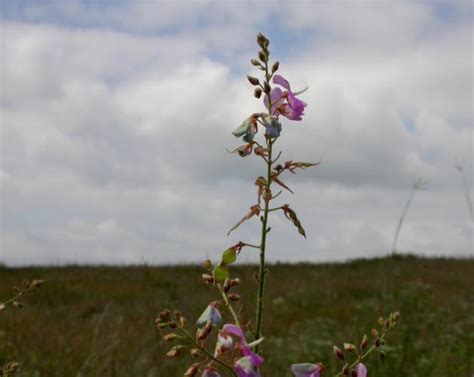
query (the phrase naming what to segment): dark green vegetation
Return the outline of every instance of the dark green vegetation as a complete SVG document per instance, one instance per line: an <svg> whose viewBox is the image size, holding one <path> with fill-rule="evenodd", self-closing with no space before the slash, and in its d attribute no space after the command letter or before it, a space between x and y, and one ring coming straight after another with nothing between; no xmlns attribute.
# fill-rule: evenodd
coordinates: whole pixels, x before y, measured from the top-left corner
<svg viewBox="0 0 474 377"><path fill-rule="evenodd" d="M470 377L474 372L474 259L424 259L396 256L389 258L356 261L344 264L298 265L273 265L269 274L265 307L266 315L263 332L266 337L264 348L266 356L265 377L291 376L287 369L292 362L310 362L323 361L330 369L336 366L331 347L344 341L356 342L375 325L378 317L396 310L401 312L400 325L388 339L386 360L381 361L374 355L368 363L371 377ZM181 376L189 362L168 360L164 355L171 345L161 343L162 332L155 329L154 320L159 310L179 308L192 324L209 301L218 299L215 290L200 283L200 267L79 267L14 269L0 268L0 298L10 297L12 286L24 279L40 278L48 280L39 290L23 300L25 308L0 312L0 364L13 359L23 363L18 376L161 376ZM234 267L233 273L244 282L238 289L243 298L245 317L254 309L255 266Z"/></svg>

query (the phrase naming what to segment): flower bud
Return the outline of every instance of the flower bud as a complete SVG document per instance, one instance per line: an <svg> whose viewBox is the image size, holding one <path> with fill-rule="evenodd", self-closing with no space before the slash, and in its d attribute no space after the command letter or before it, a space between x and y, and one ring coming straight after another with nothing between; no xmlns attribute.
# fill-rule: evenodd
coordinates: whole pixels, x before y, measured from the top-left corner
<svg viewBox="0 0 474 377"><path fill-rule="evenodd" d="M262 92L261 88L257 87L259 88L256 88L254 92L254 96L259 99L261 96Z"/></svg>
<svg viewBox="0 0 474 377"><path fill-rule="evenodd" d="M209 259L205 260L202 264L202 266L205 270L210 271L212 270L213 266L212 262Z"/></svg>
<svg viewBox="0 0 474 377"><path fill-rule="evenodd" d="M187 324L187 319L185 317L181 316L180 320L179 323L180 321L180 326L181 328L185 328Z"/></svg>
<svg viewBox="0 0 474 377"><path fill-rule="evenodd" d="M228 297L228 299L231 301L238 301L240 300L240 296L237 294L231 293L233 294L229 294Z"/></svg>
<svg viewBox="0 0 474 377"><path fill-rule="evenodd" d="M178 338L177 334L173 333L168 333L170 334L165 335L163 338L164 341L169 342L170 342Z"/></svg>
<svg viewBox="0 0 474 377"><path fill-rule="evenodd" d="M355 345L348 343L344 343L343 348L344 346L345 351L350 352L354 352L356 349Z"/></svg>
<svg viewBox="0 0 474 377"><path fill-rule="evenodd" d="M229 292L230 288L231 288L231 284L230 281L232 281L228 278L226 278L223 285L223 289L225 293Z"/></svg>
<svg viewBox="0 0 474 377"><path fill-rule="evenodd" d="M273 64L272 69L272 73L274 73L278 70L279 66L279 62L277 61Z"/></svg>
<svg viewBox="0 0 474 377"><path fill-rule="evenodd" d="M368 344L368 340L367 335L364 334L364 335L361 342L360 347L361 350L363 351L367 348Z"/></svg>
<svg viewBox="0 0 474 377"><path fill-rule="evenodd" d="M192 348L190 351L190 354L192 358L196 358L200 356L201 352L200 349L196 348Z"/></svg>
<svg viewBox="0 0 474 377"><path fill-rule="evenodd" d="M45 281L46 280L35 279L33 280L32 281L29 286L32 288L37 288L41 286Z"/></svg>
<svg viewBox="0 0 474 377"><path fill-rule="evenodd" d="M381 342L379 338L377 338L375 342L375 346L378 347L382 346L381 345Z"/></svg>
<svg viewBox="0 0 474 377"><path fill-rule="evenodd" d="M179 357L182 353L183 346L181 345L177 345L179 346L175 346L169 350L167 354L166 354L168 357L175 358Z"/></svg>
<svg viewBox="0 0 474 377"><path fill-rule="evenodd" d="M192 364L186 371L183 376L184 377L193 377L197 375L199 368L199 364L195 363L196 364Z"/></svg>
<svg viewBox="0 0 474 377"><path fill-rule="evenodd" d="M271 89L270 85L269 85L267 81L266 83L265 81L263 90L266 94L270 93Z"/></svg>
<svg viewBox="0 0 474 377"><path fill-rule="evenodd" d="M214 277L212 275L208 274L202 274L202 278L205 282L207 284L213 284L214 282Z"/></svg>
<svg viewBox="0 0 474 377"><path fill-rule="evenodd" d="M259 59L263 62L267 62L268 60L268 52L260 51L258 55L259 55Z"/></svg>
<svg viewBox="0 0 474 377"><path fill-rule="evenodd" d="M336 346L333 346L333 350L335 357L336 357L342 360L345 360L345 358L344 354L340 348Z"/></svg>
<svg viewBox="0 0 474 377"><path fill-rule="evenodd" d="M383 326L385 321L383 317L379 317L378 322L378 324L382 326L382 324Z"/></svg>
<svg viewBox="0 0 474 377"><path fill-rule="evenodd" d="M349 367L347 364L343 367L342 371L344 375L349 375L350 371Z"/></svg>
<svg viewBox="0 0 474 377"><path fill-rule="evenodd" d="M379 333L377 329L372 329L371 331L371 335L375 337L376 337L380 334Z"/></svg>
<svg viewBox="0 0 474 377"><path fill-rule="evenodd" d="M170 312L167 308L159 313L159 317L160 321L170 321L171 317L170 316Z"/></svg>
<svg viewBox="0 0 474 377"><path fill-rule="evenodd" d="M259 66L261 65L259 61L256 59L251 59L251 64L255 66Z"/></svg>
<svg viewBox="0 0 474 377"><path fill-rule="evenodd" d="M261 33L258 33L257 38L257 42L259 46L263 49L265 49L267 48L269 44L269 40Z"/></svg>
<svg viewBox="0 0 474 377"><path fill-rule="evenodd" d="M248 75L247 74L247 78L250 83L255 86L255 85L259 85L260 83L258 78Z"/></svg>
<svg viewBox="0 0 474 377"><path fill-rule="evenodd" d="M240 284L240 279L238 278L234 278L236 279L231 279L230 281L231 287L232 287L236 286Z"/></svg>

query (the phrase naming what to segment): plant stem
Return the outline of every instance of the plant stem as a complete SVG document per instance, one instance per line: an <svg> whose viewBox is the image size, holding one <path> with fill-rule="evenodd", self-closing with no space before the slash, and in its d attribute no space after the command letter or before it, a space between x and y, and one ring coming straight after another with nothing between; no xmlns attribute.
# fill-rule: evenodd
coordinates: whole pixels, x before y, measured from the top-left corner
<svg viewBox="0 0 474 377"><path fill-rule="evenodd" d="M184 328L178 326L177 329L189 340L205 354L211 359L215 362L223 367L233 374L233 376L238 377L238 375L233 369L231 366L213 356L210 352L199 344Z"/></svg>
<svg viewBox="0 0 474 377"><path fill-rule="evenodd" d="M259 283L257 298L256 323L255 336L255 340L261 339L262 327L263 305L264 298L265 280L266 271L265 264L266 237L268 232L267 226L269 213L269 200L265 200L264 214L263 215L261 232L260 255L260 262L258 278L258 285ZM266 186L269 190L271 185L272 162L272 151L273 141L269 136L266 140L268 151L267 170ZM270 75L268 71L268 62L265 62L265 79L267 84L269 85ZM268 94L268 98L269 102L268 106L269 110L269 115L272 115L272 103L270 94ZM254 352L259 353L259 345L257 345Z"/></svg>
<svg viewBox="0 0 474 377"><path fill-rule="evenodd" d="M238 316L228 298L221 285L219 284L218 283L218 288L223 298L225 304L232 316L234 320L235 325L236 325L239 327L241 327L240 322L238 318Z"/></svg>
<svg viewBox="0 0 474 377"><path fill-rule="evenodd" d="M266 273L265 268L265 258L266 242L266 238L268 231L267 226L268 222L269 210L269 201L265 201L264 213L263 214L261 237L260 257L259 278L258 284L259 282L257 301L256 324L255 337L255 341L261 337L261 333L263 310L263 306L265 282L265 277ZM272 149L273 142L269 138L268 145L269 155L268 159L267 168L267 188L270 188L271 184ZM258 352L258 347L257 345L256 352Z"/></svg>

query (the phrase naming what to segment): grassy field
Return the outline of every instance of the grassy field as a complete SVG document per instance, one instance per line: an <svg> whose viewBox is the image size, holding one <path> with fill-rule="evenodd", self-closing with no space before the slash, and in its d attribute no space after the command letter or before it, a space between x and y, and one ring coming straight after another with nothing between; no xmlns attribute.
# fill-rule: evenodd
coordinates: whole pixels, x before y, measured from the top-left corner
<svg viewBox="0 0 474 377"><path fill-rule="evenodd" d="M471 377L474 371L474 259L427 259L397 256L370 260L360 260L343 264L325 264L273 265L268 276L264 350L266 357L264 377L290 376L288 366L293 362L306 362L324 361L330 370L337 366L332 354L332 345L344 341L356 341L374 326L378 317L396 310L401 311L401 322L386 345L387 357L382 361L375 357L370 361L370 376L405 377ZM193 266L165 267L130 267L0 268L0 298L10 297L12 287L23 279L42 278L48 281L42 288L23 300L25 308L0 312L0 363L13 359L23 364L18 376L38 377L55 376L145 376L181 376L189 362L170 362L164 355L170 345L160 341L162 334L155 329L154 320L161 308L179 308L190 320L197 318L209 300L218 299L213 289L202 284L200 278L201 268ZM253 309L255 281L253 277L256 266L239 266L232 271L244 282L239 288L244 304L242 313L246 319Z"/></svg>

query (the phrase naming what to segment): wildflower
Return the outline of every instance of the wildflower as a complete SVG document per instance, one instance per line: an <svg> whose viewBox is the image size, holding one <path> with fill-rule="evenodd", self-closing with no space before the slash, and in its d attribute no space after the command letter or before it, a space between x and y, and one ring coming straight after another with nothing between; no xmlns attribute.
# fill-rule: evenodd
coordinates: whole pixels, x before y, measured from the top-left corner
<svg viewBox="0 0 474 377"><path fill-rule="evenodd" d="M219 311L216 307L216 303L210 303L206 308L199 318L196 323L199 325L206 324L209 320L213 325L217 325L221 322L222 318L222 317Z"/></svg>
<svg viewBox="0 0 474 377"><path fill-rule="evenodd" d="M295 377L320 377L320 373L323 369L322 365L320 364L302 363L304 364L294 364L290 367Z"/></svg>
<svg viewBox="0 0 474 377"><path fill-rule="evenodd" d="M252 114L250 117L243 121L239 127L234 131L232 133L234 136L239 137L243 136L243 140L248 143L252 141L254 137L258 130L257 127L257 120L259 116L259 114Z"/></svg>
<svg viewBox="0 0 474 377"><path fill-rule="evenodd" d="M357 377L367 377L368 370L367 369L365 365L361 363L358 363L356 366Z"/></svg>
<svg viewBox="0 0 474 377"><path fill-rule="evenodd" d="M249 344L247 344L243 330L238 326L230 324L225 324L221 332L221 335L234 336L238 339L236 347L242 355L234 364L234 369L240 377L261 377L258 368L260 367L264 360L261 356L253 352L251 348L262 342L263 338Z"/></svg>
<svg viewBox="0 0 474 377"><path fill-rule="evenodd" d="M271 103L271 114L282 115L291 120L297 121L302 120L302 116L304 115L304 109L307 105L306 103L298 99L296 95L300 94L306 90L306 89L299 92L292 92L290 84L286 79L279 75L275 75L273 78L274 83L283 87L287 91L283 91L277 87L272 89L269 94L264 97L264 102L267 108L270 110L270 101Z"/></svg>

